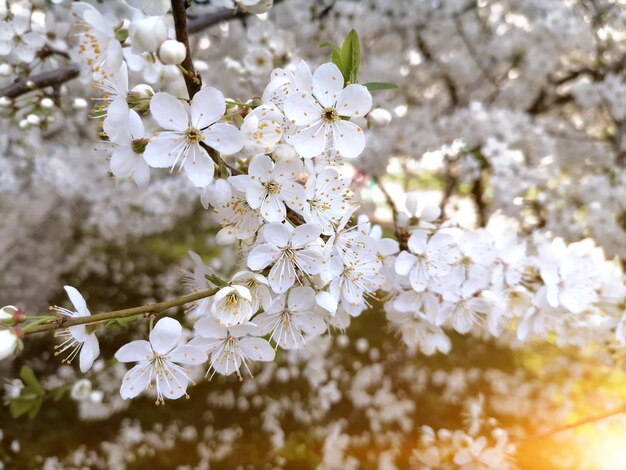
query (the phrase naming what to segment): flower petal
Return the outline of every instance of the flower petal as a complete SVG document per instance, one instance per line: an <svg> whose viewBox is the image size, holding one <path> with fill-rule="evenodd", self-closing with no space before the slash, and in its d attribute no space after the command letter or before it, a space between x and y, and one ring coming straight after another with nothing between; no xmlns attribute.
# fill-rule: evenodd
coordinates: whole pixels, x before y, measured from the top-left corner
<svg viewBox="0 0 626 470"><path fill-rule="evenodd" d="M81 372L85 373L92 367L93 363L100 353L99 344L96 335L92 333L87 336L84 342L80 352L79 360L80 368Z"/></svg>
<svg viewBox="0 0 626 470"><path fill-rule="evenodd" d="M181 131L185 131L189 126L188 105L184 104L171 94L163 92L159 92L152 97L150 103L150 109L153 119L164 129Z"/></svg>
<svg viewBox="0 0 626 470"><path fill-rule="evenodd" d="M166 354L176 346L182 334L182 327L180 323L172 318L166 317L158 321L150 333L149 337L152 348L157 354Z"/></svg>
<svg viewBox="0 0 626 470"><path fill-rule="evenodd" d="M261 270L277 260L280 255L280 251L272 244L267 243L256 246L249 254L247 261L248 267L252 270Z"/></svg>
<svg viewBox="0 0 626 470"><path fill-rule="evenodd" d="M332 63L327 63L319 66L313 74L312 84L313 88L313 93L323 107L334 107L339 94L343 88L344 82L342 74L338 67Z"/></svg>
<svg viewBox="0 0 626 470"><path fill-rule="evenodd" d="M335 122L333 125L333 134L334 148L339 155L345 158L356 158L361 154L365 147L366 142L364 133L361 128L352 122L341 120Z"/></svg>
<svg viewBox="0 0 626 470"><path fill-rule="evenodd" d="M126 344L119 349L115 354L115 358L120 362L126 363L127 362L139 362L149 360L153 355L153 351L149 342L145 340L137 340Z"/></svg>
<svg viewBox="0 0 626 470"><path fill-rule="evenodd" d="M368 113L372 106L372 97L371 95L365 86L356 84L349 85L339 93L336 109L339 115L344 116L356 116L361 117Z"/></svg>
<svg viewBox="0 0 626 470"><path fill-rule="evenodd" d="M90 313L88 309L85 301L83 297L77 289L71 286L66 285L64 288L76 310L79 316L88 316Z"/></svg>
<svg viewBox="0 0 626 470"><path fill-rule="evenodd" d="M170 353L168 355L169 360L176 363L191 365L197 365L201 364L207 360L207 356L205 352L198 348L190 345L183 345L176 348Z"/></svg>
<svg viewBox="0 0 626 470"><path fill-rule="evenodd" d="M239 346L242 353L248 358L255 361L273 361L275 356L275 350L265 339L257 337L245 337L239 340Z"/></svg>
<svg viewBox="0 0 626 470"><path fill-rule="evenodd" d="M120 390L120 394L123 399L133 398L139 395L148 385L150 380L152 367L149 363L145 362L136 365L128 371L126 373L123 378Z"/></svg>
<svg viewBox="0 0 626 470"><path fill-rule="evenodd" d="M224 123L217 123L202 132L207 144L209 145L221 153L228 155L236 153L243 148L243 138L239 129L232 125Z"/></svg>
<svg viewBox="0 0 626 470"><path fill-rule="evenodd" d="M191 124L197 129L203 129L215 122L224 114L226 108L223 94L215 88L211 87L206 87L199 91L193 98L191 102Z"/></svg>

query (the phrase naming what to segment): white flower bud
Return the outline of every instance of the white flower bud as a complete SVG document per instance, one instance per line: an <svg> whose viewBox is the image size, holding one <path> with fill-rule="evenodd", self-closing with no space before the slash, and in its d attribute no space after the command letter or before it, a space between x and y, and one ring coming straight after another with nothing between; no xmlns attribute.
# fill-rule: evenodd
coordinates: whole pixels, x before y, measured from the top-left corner
<svg viewBox="0 0 626 470"><path fill-rule="evenodd" d="M54 107L54 103L53 100L47 97L46 97L42 99L40 103L41 107L45 109L51 109Z"/></svg>
<svg viewBox="0 0 626 470"><path fill-rule="evenodd" d="M22 129L24 129L28 127L29 125L28 121L25 119L23 119L19 121L19 127Z"/></svg>
<svg viewBox="0 0 626 470"><path fill-rule="evenodd" d="M18 338L13 329L2 329L0 332L0 361L8 357L14 353L18 346Z"/></svg>
<svg viewBox="0 0 626 470"><path fill-rule="evenodd" d="M13 319L14 312L15 313L18 309L14 306L10 305L8 306L2 307L2 309L0 309L0 321L3 320Z"/></svg>
<svg viewBox="0 0 626 470"><path fill-rule="evenodd" d="M139 84L132 88L131 92L136 94L139 98L148 98L154 95L155 93L153 89L150 85L144 84Z"/></svg>
<svg viewBox="0 0 626 470"><path fill-rule="evenodd" d="M216 179L214 182L206 186L201 193L201 202L204 208L207 209L209 205L216 206L220 206L229 202L232 196L232 190L230 185L225 179Z"/></svg>
<svg viewBox="0 0 626 470"><path fill-rule="evenodd" d="M160 47L158 54L159 58L163 64L170 65L176 65L182 63L186 56L186 48L184 44L178 41L169 39L163 42Z"/></svg>
<svg viewBox="0 0 626 470"><path fill-rule="evenodd" d="M81 379L73 384L70 394L71 398L77 401L81 401L89 398L91 392L92 386L91 381L87 379Z"/></svg>
<svg viewBox="0 0 626 470"><path fill-rule="evenodd" d="M0 97L0 107L8 107L11 103L11 99L5 96L1 96L3 97Z"/></svg>
<svg viewBox="0 0 626 470"><path fill-rule="evenodd" d="M245 10L253 14L261 14L265 13L271 9L273 5L273 0L243 0L242 4Z"/></svg>
<svg viewBox="0 0 626 470"><path fill-rule="evenodd" d="M13 68L10 64L6 63L2 63L4 64L0 64L0 76L10 76L13 72Z"/></svg>
<svg viewBox="0 0 626 470"><path fill-rule="evenodd" d="M73 108L76 109L85 109L88 105L87 101L85 99L81 98L75 98L73 102Z"/></svg>
<svg viewBox="0 0 626 470"><path fill-rule="evenodd" d="M381 108L376 108L369 112L367 116L368 121L371 127L376 128L381 128L385 127L389 125L392 119L392 115L388 110Z"/></svg>
<svg viewBox="0 0 626 470"><path fill-rule="evenodd" d="M143 19L132 21L129 26L128 30L133 52L139 54L146 52L156 52L160 45L167 40L168 32L167 25L162 16L152 16Z"/></svg>
<svg viewBox="0 0 626 470"><path fill-rule="evenodd" d="M41 123L41 119L37 115L33 114L29 114L26 119L29 125L36 126L37 126Z"/></svg>
<svg viewBox="0 0 626 470"><path fill-rule="evenodd" d="M298 158L298 156L295 150L292 146L285 144L279 144L275 149L273 153L272 153L274 157L278 160L284 160Z"/></svg>

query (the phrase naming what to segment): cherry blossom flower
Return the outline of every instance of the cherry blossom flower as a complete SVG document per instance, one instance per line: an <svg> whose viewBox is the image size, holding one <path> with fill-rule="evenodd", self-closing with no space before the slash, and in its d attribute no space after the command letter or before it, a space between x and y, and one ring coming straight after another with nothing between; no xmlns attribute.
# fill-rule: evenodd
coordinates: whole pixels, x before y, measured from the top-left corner
<svg viewBox="0 0 626 470"><path fill-rule="evenodd" d="M408 240L409 251L403 251L397 256L395 267L398 274L403 276L408 275L412 287L417 291L423 291L432 279L439 279L450 272L454 264L459 261L460 255L451 236L447 234L438 232L428 239L427 232L420 230L413 233Z"/></svg>
<svg viewBox="0 0 626 470"><path fill-rule="evenodd" d="M110 165L111 171L116 177L125 178L131 177L140 188L145 188L149 184L150 178L150 169L143 156L142 150L148 142L142 120L134 110L130 110L128 114L128 126L126 129L126 134L122 137L118 135L110 141L115 145L111 155Z"/></svg>
<svg viewBox="0 0 626 470"><path fill-rule="evenodd" d="M248 323L227 327L218 323L214 318L207 317L198 321L195 326L196 337L191 340L190 344L205 351L210 355L208 375L212 368L211 378L216 372L223 375L229 375L236 372L240 379L243 379L239 370L243 364L248 373L252 376L249 366L249 361L272 361L275 356L275 351L265 339L254 336L259 328L254 324Z"/></svg>
<svg viewBox="0 0 626 470"><path fill-rule="evenodd" d="M214 206L213 213L213 218L223 227L216 236L217 240L220 244L230 244L237 240L245 240L253 237L261 225L262 220L257 209L253 209L249 204L244 193L235 190L230 201L222 205Z"/></svg>
<svg viewBox="0 0 626 470"><path fill-rule="evenodd" d="M149 334L149 341L143 340L135 340L123 346L116 352L115 357L120 363L135 362L139 363L125 373L120 391L123 399L133 398L137 396L154 382L156 386L156 404L164 404L164 398L176 399L186 395L187 387L191 381L188 371L180 365L200 365L207 360L206 354L200 349L191 345L177 345L182 335L182 326L174 319L167 317L159 320Z"/></svg>
<svg viewBox="0 0 626 470"><path fill-rule="evenodd" d="M88 332L86 325L73 325L54 334L59 337L64 341L59 345L54 346L56 350L55 355L59 355L69 351L68 355L62 360L69 365L78 354L79 362L81 372L86 372L92 367L93 363L100 353L99 344L96 335ZM63 286L76 311L54 306L53 309L61 314L71 318L85 317L90 315L85 300L78 290L71 286Z"/></svg>
<svg viewBox="0 0 626 470"><path fill-rule="evenodd" d="M305 344L305 335L321 335L326 329L325 317L317 311L315 293L311 287L294 287L286 294L277 297L267 311L256 316L254 320L262 334L271 334L270 341L274 341L280 347L286 349L299 349Z"/></svg>
<svg viewBox="0 0 626 470"><path fill-rule="evenodd" d="M39 31L33 31L31 28L31 15L30 11L24 11L14 15L12 19L7 21L0 21L0 56L7 56L11 54L20 62L31 63L35 58L37 53L44 45L46 41L45 35Z"/></svg>
<svg viewBox="0 0 626 470"><path fill-rule="evenodd" d="M323 155L331 156L335 155L347 158L356 158L365 148L365 137L361 128L348 120L341 119L365 116L372 106L372 98L366 87L356 84L350 84L344 89L343 75L335 64L328 63L322 65L313 73L311 89L290 94L285 98L284 108L285 114L299 128L291 135L290 142L299 154L306 158L310 158Z"/></svg>
<svg viewBox="0 0 626 470"><path fill-rule="evenodd" d="M215 88L207 87L198 92L189 105L164 92L157 93L151 99L150 110L154 119L165 130L154 135L146 147L144 157L150 166L157 168L171 168L171 172L178 165L180 169L184 169L187 176L196 187L203 187L211 183L213 179L215 165L208 152L199 144L203 143L224 154L232 154L242 149L243 143L239 130L230 124L216 123L225 112L225 102L222 93Z"/></svg>
<svg viewBox="0 0 626 470"><path fill-rule="evenodd" d="M308 276L319 273L322 267L323 257L319 237L321 230L319 226L311 224L304 224L294 228L281 224L267 224L263 230L263 236L266 242L258 245L252 249L248 256L248 267L254 271L261 270L272 264L268 277L268 281L274 292L279 293L285 292L298 280L297 275Z"/></svg>
<svg viewBox="0 0 626 470"><path fill-rule="evenodd" d="M231 277L231 284L237 284L246 287L250 292L252 299L252 309L255 314L261 306L266 311L272 300L271 292L270 292L268 280L260 274L249 271L240 271Z"/></svg>
<svg viewBox="0 0 626 470"><path fill-rule="evenodd" d="M320 226L324 235L332 235L334 232L334 228L341 220L349 206L349 199L346 193L350 183L349 179L341 178L335 169L328 169L321 172L317 175L310 175L305 185L306 203L304 209L303 215L306 222L316 224Z"/></svg>
<svg viewBox="0 0 626 470"><path fill-rule="evenodd" d="M248 171L248 175L239 175L231 177L230 181L236 189L245 193L249 206L255 209L260 209L260 214L267 222L280 222L284 220L287 214L285 204L297 212L301 212L304 208L305 194L304 187L297 182L303 169L301 161L297 159L287 160L280 160L274 164L268 155L259 155L251 161Z"/></svg>
<svg viewBox="0 0 626 470"><path fill-rule="evenodd" d="M245 287L238 285L222 287L214 296L211 311L213 315L221 325L228 327L248 322L255 312L252 305L252 297L250 291Z"/></svg>

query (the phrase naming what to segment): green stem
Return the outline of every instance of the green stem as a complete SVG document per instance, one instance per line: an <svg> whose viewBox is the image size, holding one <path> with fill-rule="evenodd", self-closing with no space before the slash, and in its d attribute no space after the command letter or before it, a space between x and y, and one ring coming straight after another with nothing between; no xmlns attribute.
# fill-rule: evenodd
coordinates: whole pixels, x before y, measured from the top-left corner
<svg viewBox="0 0 626 470"><path fill-rule="evenodd" d="M88 324L128 317L140 314L147 314L149 313L157 315L169 309L205 298L215 294L219 290L215 288L209 290L198 292L162 302L148 305L119 310L100 313L88 316L68 318L64 316L60 316L52 323L33 326L29 325L24 328L24 335L56 330L82 324Z"/></svg>

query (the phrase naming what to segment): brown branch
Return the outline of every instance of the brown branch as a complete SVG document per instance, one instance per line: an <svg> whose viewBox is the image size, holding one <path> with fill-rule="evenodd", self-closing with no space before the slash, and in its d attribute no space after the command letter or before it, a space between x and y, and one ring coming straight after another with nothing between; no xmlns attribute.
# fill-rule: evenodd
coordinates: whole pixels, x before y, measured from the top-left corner
<svg viewBox="0 0 626 470"><path fill-rule="evenodd" d="M555 434L569 430L588 424L596 422L621 414L626 413L626 405L625 405L617 409L582 419L577 421L553 428L553 429L537 434L517 437L512 439L512 443L534 440L544 439L550 437Z"/></svg>
<svg viewBox="0 0 626 470"><path fill-rule="evenodd" d="M385 198L387 204L392 212L394 227L394 232L398 242L402 251L408 249L408 242L409 234L404 228L399 226L399 212L396 204L389 192L386 189L378 177L372 177L372 181L376 184L382 193Z"/></svg>
<svg viewBox="0 0 626 470"><path fill-rule="evenodd" d="M62 316L50 323L34 326L31 328L25 327L23 333L26 335L66 328L71 326L89 324L112 320L129 317L141 314L159 314L169 309L205 298L215 294L218 288L208 290L194 293L163 302L120 310L100 313L88 316L70 318Z"/></svg>
<svg viewBox="0 0 626 470"><path fill-rule="evenodd" d="M189 33L187 23L186 0L172 0L171 4L177 40L185 45L186 49L186 56L181 65L184 70L183 75L190 100L202 88L201 76L195 71L192 58L189 37Z"/></svg>
<svg viewBox="0 0 626 470"><path fill-rule="evenodd" d="M74 63L61 68L26 77L17 78L13 83L0 89L0 97L15 98L23 94L39 89L45 88L51 86L57 86L70 80L78 76L80 72L80 66Z"/></svg>

